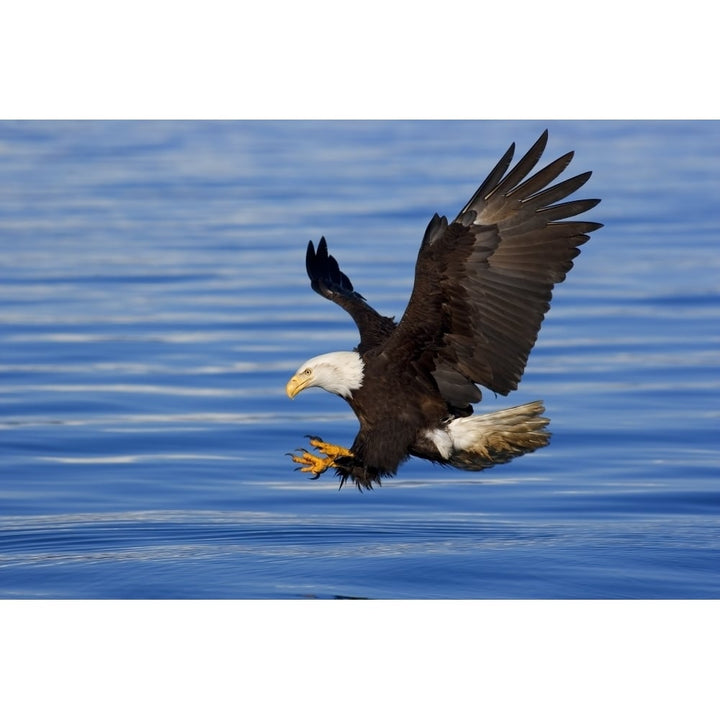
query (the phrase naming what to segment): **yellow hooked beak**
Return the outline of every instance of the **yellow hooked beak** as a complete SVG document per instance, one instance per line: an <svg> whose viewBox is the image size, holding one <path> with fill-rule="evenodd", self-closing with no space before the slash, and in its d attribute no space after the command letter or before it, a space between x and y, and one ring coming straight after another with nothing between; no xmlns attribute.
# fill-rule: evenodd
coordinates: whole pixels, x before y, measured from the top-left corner
<svg viewBox="0 0 720 720"><path fill-rule="evenodd" d="M286 386L286 392L289 398L292 399L306 387L310 380L311 376L309 372L304 373L299 373L293 376L288 382Z"/></svg>

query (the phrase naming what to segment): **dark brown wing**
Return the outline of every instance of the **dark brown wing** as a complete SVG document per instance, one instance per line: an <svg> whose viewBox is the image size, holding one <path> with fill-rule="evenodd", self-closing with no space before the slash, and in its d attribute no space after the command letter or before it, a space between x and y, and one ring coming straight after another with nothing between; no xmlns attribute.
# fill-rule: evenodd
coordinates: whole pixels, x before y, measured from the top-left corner
<svg viewBox="0 0 720 720"><path fill-rule="evenodd" d="M594 207L600 200L581 200L559 203L589 180L590 171L551 186L574 155L568 152L529 178L547 143L547 130L507 175L514 151L513 144L451 225L436 214L427 228L417 260L415 282L410 301L399 326L381 350L401 366L414 362L418 370L434 374L444 398L453 404L478 401L472 398L472 382L504 395L517 388L549 304L554 285L563 281L588 234L603 226L594 222L566 220ZM455 387L456 397L449 401L447 388Z"/></svg>
<svg viewBox="0 0 720 720"><path fill-rule="evenodd" d="M396 325L392 318L382 316L369 306L363 297L355 291L349 278L341 271L335 258L328 254L326 239L322 236L316 252L312 241L309 242L306 255L306 267L312 289L322 296L334 302L347 311L355 322L360 333L360 344L357 349L361 354L385 341L395 329Z"/></svg>

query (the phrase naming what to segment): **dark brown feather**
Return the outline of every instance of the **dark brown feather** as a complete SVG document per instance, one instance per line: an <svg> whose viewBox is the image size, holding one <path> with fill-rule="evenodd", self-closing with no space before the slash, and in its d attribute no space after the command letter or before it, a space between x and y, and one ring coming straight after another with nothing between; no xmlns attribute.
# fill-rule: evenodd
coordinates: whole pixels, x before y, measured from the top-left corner
<svg viewBox="0 0 720 720"><path fill-rule="evenodd" d="M335 258L328 253L326 240L322 236L316 251L311 240L308 244L306 255L306 269L314 291L337 304L349 313L357 325L360 335L360 343L357 350L362 354L384 341L395 330L396 324L392 318L382 316L367 304L363 296L355 291L349 278L341 271Z"/></svg>
<svg viewBox="0 0 720 720"><path fill-rule="evenodd" d="M592 173L587 172L549 186L567 166L574 155L568 152L528 178L539 161L547 141L546 131L504 178L512 156L512 147L450 226L437 216L432 220L418 256L415 284L408 307L395 333L383 344L383 351L400 366L418 360L433 373L444 367L456 370L470 383L476 383L504 395L517 388L551 299L553 286L563 281L588 234L602 225L585 221L564 221L594 207L599 200L574 200L554 205L583 186Z"/></svg>

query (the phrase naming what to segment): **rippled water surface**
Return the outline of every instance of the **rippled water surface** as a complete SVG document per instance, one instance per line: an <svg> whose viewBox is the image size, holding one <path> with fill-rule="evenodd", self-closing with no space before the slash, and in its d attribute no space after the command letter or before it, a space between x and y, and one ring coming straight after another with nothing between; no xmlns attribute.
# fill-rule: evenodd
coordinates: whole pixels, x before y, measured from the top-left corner
<svg viewBox="0 0 720 720"><path fill-rule="evenodd" d="M287 455L311 433L348 445L357 421L342 401L318 390L288 401L283 385L299 364L313 354L352 347L358 338L349 316L311 291L304 270L305 244L324 235L358 290L383 314L401 315L410 292L416 249L433 212L454 216L513 139L523 152L546 126L530 122L0 123L0 592L1 597L100 598L651 598L720 597L720 212L720 123L550 122L549 158L576 149L575 171L595 171L583 194L604 199L587 217L603 223L556 294L520 389L508 398L486 397L485 408L493 409L542 398L552 421L553 441L548 448L476 475L412 460L376 491L361 494L328 476L314 481L294 471Z"/></svg>

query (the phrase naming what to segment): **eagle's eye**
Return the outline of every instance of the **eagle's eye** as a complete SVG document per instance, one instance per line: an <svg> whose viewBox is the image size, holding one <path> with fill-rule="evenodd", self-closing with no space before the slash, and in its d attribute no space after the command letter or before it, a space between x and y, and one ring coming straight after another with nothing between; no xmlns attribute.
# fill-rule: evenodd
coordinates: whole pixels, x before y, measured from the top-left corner
<svg viewBox="0 0 720 720"><path fill-rule="evenodd" d="M309 368L307 368L304 372L305 375L309 375L312 374L312 370Z"/></svg>

